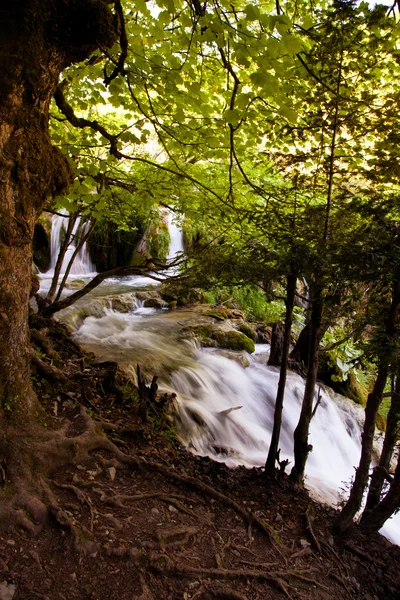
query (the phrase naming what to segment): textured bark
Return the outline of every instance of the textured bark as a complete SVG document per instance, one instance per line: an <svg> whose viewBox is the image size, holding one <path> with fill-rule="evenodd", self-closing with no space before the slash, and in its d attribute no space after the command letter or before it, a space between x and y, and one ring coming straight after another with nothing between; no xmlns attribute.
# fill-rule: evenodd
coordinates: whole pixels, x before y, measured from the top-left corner
<svg viewBox="0 0 400 600"><path fill-rule="evenodd" d="M272 327L271 346L270 354L268 362L268 366L281 366L283 358L283 354L284 338L285 329L281 322L275 322Z"/></svg>
<svg viewBox="0 0 400 600"><path fill-rule="evenodd" d="M383 525L393 514L400 506L400 457L399 457L394 477L389 490L385 497L371 513L362 521L361 525L362 529L368 532L378 531Z"/></svg>
<svg viewBox="0 0 400 600"><path fill-rule="evenodd" d="M3 4L0 8L0 279L0 360L1 368L0 391L0 407L12 409L22 405L29 409L33 404L33 396L30 392L28 338L28 305L31 282L32 245L35 221L48 197L65 192L74 178L69 162L51 143L48 126L50 101L57 85L61 71L70 64L85 59L100 45L111 46L117 34L113 16L105 0L21 0Z"/></svg>
<svg viewBox="0 0 400 600"><path fill-rule="evenodd" d="M385 480L385 476L389 468L395 445L399 436L400 428L400 377L398 376L392 398L391 405L387 418L386 430L385 435L384 442L378 466L373 471L366 503L362 518L363 521L379 503L381 498L382 491Z"/></svg>
<svg viewBox="0 0 400 600"><path fill-rule="evenodd" d="M390 353L387 348L393 348L396 334L396 324L400 300L400 283L396 281L393 286L392 300L385 326L386 347L382 353L386 352L378 366L378 374L372 392L369 394L365 410L365 419L362 436L361 455L359 464L348 500L338 517L334 526L340 531L344 531L351 525L356 514L360 509L364 492L368 484L369 470L372 458L372 453L376 419L378 410L381 402L389 370L390 363L393 358L393 349Z"/></svg>
<svg viewBox="0 0 400 600"><path fill-rule="evenodd" d="M283 409L284 396L287 374L292 322L296 290L296 274L290 273L287 277L287 285L286 304L285 321L280 374L274 412L274 421L272 435L268 454L265 466L265 474L269 476L273 474L275 470L276 455L278 451Z"/></svg>
<svg viewBox="0 0 400 600"><path fill-rule="evenodd" d="M310 326L310 340L308 360L308 367L305 388L300 417L296 428L294 432L294 464L289 478L296 483L302 482L304 477L305 467L308 455L312 448L308 442L309 429L312 416L314 395L318 369L318 359L319 345L321 337L321 330L323 306L322 290L317 289L313 295L312 308Z"/></svg>

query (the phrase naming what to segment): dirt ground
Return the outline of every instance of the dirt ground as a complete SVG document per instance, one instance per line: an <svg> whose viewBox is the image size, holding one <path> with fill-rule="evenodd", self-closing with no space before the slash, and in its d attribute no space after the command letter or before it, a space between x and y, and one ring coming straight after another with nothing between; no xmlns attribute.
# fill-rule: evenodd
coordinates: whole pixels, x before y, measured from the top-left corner
<svg viewBox="0 0 400 600"><path fill-rule="evenodd" d="M0 531L0 600L199 600L265 600L287 598L294 600L329 600L334 599L391 600L400 599L400 548L392 545L378 534L366 538L355 526L348 536L337 537L331 532L335 510L315 503L304 489L293 489L284 476L268 482L261 469L229 468L212 461L190 455L172 439L169 427L159 418L152 418L152 424L142 422L129 391L113 363L96 363L94 358L80 353L75 345L53 342L62 359L66 381L51 380L37 373L33 378L37 393L45 410L44 425L57 430L67 423L67 436L76 436L83 429L85 413L90 415L123 453L136 459L125 463L106 451L93 451L88 462L69 465L52 473L51 488L65 516L64 526L60 519L51 519L35 535L3 525Z"/></svg>

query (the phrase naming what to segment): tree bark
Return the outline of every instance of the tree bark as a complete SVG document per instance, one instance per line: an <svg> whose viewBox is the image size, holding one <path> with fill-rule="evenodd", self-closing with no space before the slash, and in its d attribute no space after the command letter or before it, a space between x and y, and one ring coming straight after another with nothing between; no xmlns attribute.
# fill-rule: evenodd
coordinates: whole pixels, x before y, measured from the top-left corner
<svg viewBox="0 0 400 600"><path fill-rule="evenodd" d="M364 531L369 532L378 531L383 525L394 513L400 506L400 456L399 456L394 478L387 494L384 498L361 523L361 527Z"/></svg>
<svg viewBox="0 0 400 600"><path fill-rule="evenodd" d="M395 388L393 392L391 404L387 419L385 437L379 464L373 471L368 494L364 511L361 519L364 520L379 503L381 498L382 491L385 480L385 473L390 469L390 463L393 453L395 445L399 436L400 408L400 377L397 376Z"/></svg>
<svg viewBox="0 0 400 600"><path fill-rule="evenodd" d="M309 453L312 449L308 442L309 429L312 416L313 404L318 368L318 359L319 345L321 337L321 329L323 309L323 301L322 290L317 288L313 296L310 326L310 343L309 348L307 376L300 417L296 428L294 432L294 465L290 474L290 478L293 482L298 483L302 481L304 477L306 461Z"/></svg>
<svg viewBox="0 0 400 600"><path fill-rule="evenodd" d="M352 523L355 516L361 505L364 491L368 484L369 469L371 462L376 419L379 406L381 402L389 370L390 363L393 358L393 349L391 351L387 348L393 348L396 332L396 325L398 310L400 302L400 282L395 281L393 285L392 299L385 325L386 346L383 350L384 355L379 364L377 377L372 392L368 395L367 404L365 410L365 419L362 437L361 456L349 498L346 504L337 518L335 526L339 531L345 531Z"/></svg>
<svg viewBox="0 0 400 600"><path fill-rule="evenodd" d="M285 329L280 321L273 323L272 329L271 344L270 354L268 362L268 366L281 366L283 358L283 353Z"/></svg>
<svg viewBox="0 0 400 600"><path fill-rule="evenodd" d="M294 273L290 273L287 277L287 290L285 304L286 304L284 333L282 349L282 354L279 380L274 413L274 421L272 435L268 454L265 466L265 474L270 477L275 471L275 465L279 444L280 432L281 428L285 388L287 375L293 312L296 292L296 284L297 278Z"/></svg>
<svg viewBox="0 0 400 600"><path fill-rule="evenodd" d="M34 397L30 390L28 334L28 306L31 283L32 244L35 222L48 198L66 192L73 179L73 174L69 161L51 143L48 126L50 101L58 83L60 72L71 64L85 59L98 47L111 46L117 36L115 20L105 0L64 0L21 0L2 4L0 11L0 254L0 360L1 369L0 390L0 409L14 410L23 406L25 416L34 405Z"/></svg>

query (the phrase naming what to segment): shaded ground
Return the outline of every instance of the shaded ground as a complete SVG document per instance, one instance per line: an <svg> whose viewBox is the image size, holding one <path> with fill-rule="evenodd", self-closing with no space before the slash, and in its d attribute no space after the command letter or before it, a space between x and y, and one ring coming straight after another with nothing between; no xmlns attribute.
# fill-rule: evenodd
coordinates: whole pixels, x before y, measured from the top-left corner
<svg viewBox="0 0 400 600"><path fill-rule="evenodd" d="M137 458L134 464L126 464L104 451L95 451L86 464L74 464L52 473L52 490L69 519L63 528L57 521L50 521L35 537L21 530L1 528L0 533L0 600L30 600L36 598L52 600L187 600L191 599L250 600L289 598L296 600L333 599L394 600L400 598L400 548L393 546L379 535L365 537L355 528L350 538L334 538L331 532L334 510L315 503L304 490L294 490L284 478L268 483L260 470L234 469L189 455L171 439L171 431L162 419L153 415L153 425L143 424L139 417L134 391L121 381L113 363L96 363L93 357L82 356L74 345L57 342L53 334L52 340L63 359L65 381L49 381L38 373L33 380L45 411L42 419L48 428L59 428L69 420L68 436L76 436L84 426L83 409L99 421L121 451Z"/></svg>

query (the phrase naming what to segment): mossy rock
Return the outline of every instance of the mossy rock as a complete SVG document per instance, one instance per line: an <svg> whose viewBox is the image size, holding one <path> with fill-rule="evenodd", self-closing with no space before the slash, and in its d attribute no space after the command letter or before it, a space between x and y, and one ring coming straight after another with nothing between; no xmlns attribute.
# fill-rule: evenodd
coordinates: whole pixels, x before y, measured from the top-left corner
<svg viewBox="0 0 400 600"><path fill-rule="evenodd" d="M202 313L205 316L209 316L222 321L228 319L232 317L232 310L225 307L219 306L212 306L211 308Z"/></svg>
<svg viewBox="0 0 400 600"><path fill-rule="evenodd" d="M178 306L184 306L190 304L206 303L207 301L204 291L200 289L196 288L186 288L181 286L171 285L166 285L160 290L160 294L163 299L168 303L172 302L176 302Z"/></svg>
<svg viewBox="0 0 400 600"><path fill-rule="evenodd" d="M239 331L233 330L228 331L219 331L213 332L212 337L217 343L219 347L226 348L233 350L244 350L249 353L253 353L255 350L255 345L253 340L252 340L243 333Z"/></svg>
<svg viewBox="0 0 400 600"><path fill-rule="evenodd" d="M145 291L143 292L137 292L136 295L137 299L142 300L145 307L158 309L165 308L169 305L160 295L157 291Z"/></svg>
<svg viewBox="0 0 400 600"><path fill-rule="evenodd" d="M238 330L245 335L254 342L258 341L257 340L257 334L255 330L249 325L246 323L240 323L238 326Z"/></svg>

